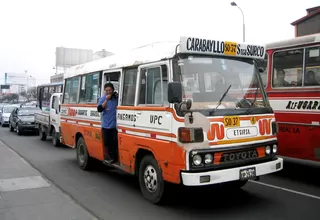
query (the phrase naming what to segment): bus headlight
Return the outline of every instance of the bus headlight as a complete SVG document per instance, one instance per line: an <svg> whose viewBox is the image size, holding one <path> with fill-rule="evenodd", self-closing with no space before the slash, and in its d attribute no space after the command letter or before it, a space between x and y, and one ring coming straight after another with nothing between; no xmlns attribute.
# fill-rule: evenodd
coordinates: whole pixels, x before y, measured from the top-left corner
<svg viewBox="0 0 320 220"><path fill-rule="evenodd" d="M276 144L274 144L273 147L273 152L274 154L277 153L277 148L278 148Z"/></svg>
<svg viewBox="0 0 320 220"><path fill-rule="evenodd" d="M206 154L204 160L205 164L209 164L212 163L213 159L213 156L210 154Z"/></svg>
<svg viewBox="0 0 320 220"><path fill-rule="evenodd" d="M202 163L202 159L200 155L196 154L198 155L194 155L193 158L193 164L197 166L198 166Z"/></svg>
<svg viewBox="0 0 320 220"><path fill-rule="evenodd" d="M270 146L266 146L265 151L266 154L270 154L271 152L271 147Z"/></svg>

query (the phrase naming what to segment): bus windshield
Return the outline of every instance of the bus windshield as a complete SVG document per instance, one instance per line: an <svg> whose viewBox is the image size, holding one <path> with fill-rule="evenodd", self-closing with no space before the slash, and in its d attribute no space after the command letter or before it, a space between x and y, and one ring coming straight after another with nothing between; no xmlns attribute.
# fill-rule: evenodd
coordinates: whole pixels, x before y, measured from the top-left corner
<svg viewBox="0 0 320 220"><path fill-rule="evenodd" d="M236 111L236 114L248 114L248 108L254 114L270 112L269 104L266 96L263 91L263 85L256 65L253 60L240 58L203 56L194 56L187 55L178 57L180 58L174 62L174 76L175 80L179 80L183 85L183 92L184 100L189 99L193 100L191 110L196 111L200 111L206 115L213 115L226 114L226 110ZM263 97L258 99L257 97Z"/></svg>

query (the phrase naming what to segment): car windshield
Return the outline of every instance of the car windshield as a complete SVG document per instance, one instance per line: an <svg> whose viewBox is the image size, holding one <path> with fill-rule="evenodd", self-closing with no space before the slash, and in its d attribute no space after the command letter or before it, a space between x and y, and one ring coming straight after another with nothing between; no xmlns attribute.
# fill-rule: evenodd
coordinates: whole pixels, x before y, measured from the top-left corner
<svg viewBox="0 0 320 220"><path fill-rule="evenodd" d="M17 107L11 106L7 106L3 108L3 112L6 113L12 113L12 111Z"/></svg>
<svg viewBox="0 0 320 220"><path fill-rule="evenodd" d="M183 88L183 100L192 99L192 105L191 110L196 111L201 111L207 115L217 115L222 114L222 109L225 115L227 110L237 111L237 114L247 114L249 109L253 112L259 109L264 109L270 106L264 92L262 94L261 80L258 70L253 60L250 59L225 57L199 56L181 55L174 63L174 80L182 82Z"/></svg>
<svg viewBox="0 0 320 220"><path fill-rule="evenodd" d="M36 113L38 113L42 111L38 108L24 108L20 110L19 111L18 115L21 116L31 116L35 114Z"/></svg>

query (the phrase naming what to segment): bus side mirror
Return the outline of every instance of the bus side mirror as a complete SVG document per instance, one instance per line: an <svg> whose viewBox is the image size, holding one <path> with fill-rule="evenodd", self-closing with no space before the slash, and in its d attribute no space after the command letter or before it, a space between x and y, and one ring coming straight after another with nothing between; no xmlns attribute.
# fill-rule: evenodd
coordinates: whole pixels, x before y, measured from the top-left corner
<svg viewBox="0 0 320 220"><path fill-rule="evenodd" d="M168 83L168 102L171 103L181 103L182 101L182 84L179 82L172 82Z"/></svg>
<svg viewBox="0 0 320 220"><path fill-rule="evenodd" d="M258 69L260 73L263 73L264 72L264 68L263 67L259 67Z"/></svg>

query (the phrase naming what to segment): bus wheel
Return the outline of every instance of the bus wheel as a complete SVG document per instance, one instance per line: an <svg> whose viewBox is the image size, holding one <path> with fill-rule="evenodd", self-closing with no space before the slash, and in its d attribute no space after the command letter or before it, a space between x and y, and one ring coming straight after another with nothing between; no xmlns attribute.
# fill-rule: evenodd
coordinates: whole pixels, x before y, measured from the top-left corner
<svg viewBox="0 0 320 220"><path fill-rule="evenodd" d="M59 146L60 145L60 141L55 130L55 128L53 128L52 133L52 142L55 147Z"/></svg>
<svg viewBox="0 0 320 220"><path fill-rule="evenodd" d="M154 158L154 157L150 155L146 155L142 160L140 164L139 171L139 182L141 191L144 197L149 201L154 204L157 204L161 202L163 198L164 192L164 183L165 185L162 175L162 173L157 162Z"/></svg>
<svg viewBox="0 0 320 220"><path fill-rule="evenodd" d="M82 138L84 137L80 137L77 142L77 150L76 148L77 155L77 159L79 167L84 170L90 170L91 168L92 163L92 159L89 154L87 150L86 144L84 139Z"/></svg>

